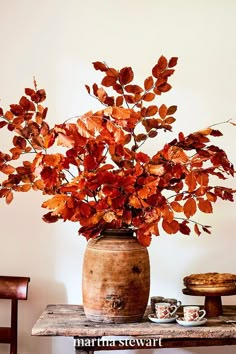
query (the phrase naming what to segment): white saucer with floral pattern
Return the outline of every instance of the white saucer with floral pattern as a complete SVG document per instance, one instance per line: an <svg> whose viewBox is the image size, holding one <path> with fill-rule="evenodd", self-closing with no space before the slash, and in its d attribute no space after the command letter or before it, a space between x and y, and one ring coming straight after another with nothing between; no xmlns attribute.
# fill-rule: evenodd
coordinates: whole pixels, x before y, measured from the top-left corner
<svg viewBox="0 0 236 354"><path fill-rule="evenodd" d="M176 320L178 317L177 315L171 316L173 317L165 318L161 319L157 318L155 314L150 314L148 317L150 321L157 323L170 323L176 321Z"/></svg>
<svg viewBox="0 0 236 354"><path fill-rule="evenodd" d="M183 326L199 326L203 325L207 322L207 318L204 318L200 320L190 321L185 321L183 317L179 317L181 318L176 319L177 323Z"/></svg>

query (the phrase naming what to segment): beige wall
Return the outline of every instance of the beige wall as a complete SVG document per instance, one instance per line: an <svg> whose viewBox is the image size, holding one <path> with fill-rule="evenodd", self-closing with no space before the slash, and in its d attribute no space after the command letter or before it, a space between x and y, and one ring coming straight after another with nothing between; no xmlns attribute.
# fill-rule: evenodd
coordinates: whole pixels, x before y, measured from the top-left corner
<svg viewBox="0 0 236 354"><path fill-rule="evenodd" d="M85 0L37 0L0 0L0 91L1 105L5 107L9 104L17 101L23 93L23 88L32 86L33 76L37 78L38 86L46 89L48 94L49 118L51 122L61 122L69 117L80 114L94 107L95 103L86 93L83 84L94 82L99 75L93 71L91 61L101 60L118 67L132 65L136 73L137 81L146 77L160 55L180 57L175 76L171 80L174 90L160 98L160 102L178 105L177 122L174 130L188 132L231 118L236 120L235 93L236 69L236 37L236 2L232 0L145 0ZM20 324L19 354L73 354L73 340L64 338L35 338L30 336L32 325L48 303L81 303L81 271L85 240L77 235L77 225L59 223L49 225L40 220L43 212L40 206L44 198L36 193L30 193L23 195L17 195L13 204L9 207L0 201L0 274L31 276L29 300L20 304ZM150 248L151 266L151 295L161 295L180 298L183 303L202 303L204 299L188 297L182 294L182 280L185 275L198 272L214 271L235 273L236 262L235 255L236 244L235 231L235 204L219 202L213 215L198 215L198 221L213 225L212 236L162 236L154 240ZM231 160L235 163L235 128L228 126L221 126L225 135L221 146L226 149ZM221 348L165 350L166 354L191 353L221 353ZM8 145L8 137L1 133L0 146L3 151ZM153 142L147 149L151 155L160 146L158 139L156 147ZM225 304L235 303L235 296L222 299ZM6 322L5 305L1 302L0 311ZM225 347L223 352L233 354L234 347ZM6 347L1 345L0 354L6 353ZM230 181L229 186L236 187L235 181Z"/></svg>

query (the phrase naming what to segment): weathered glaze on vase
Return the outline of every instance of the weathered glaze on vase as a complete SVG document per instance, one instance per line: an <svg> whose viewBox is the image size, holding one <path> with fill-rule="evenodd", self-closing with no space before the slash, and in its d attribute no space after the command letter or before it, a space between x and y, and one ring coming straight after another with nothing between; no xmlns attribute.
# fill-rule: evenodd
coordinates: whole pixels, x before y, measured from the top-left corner
<svg viewBox="0 0 236 354"><path fill-rule="evenodd" d="M86 316L89 320L98 322L115 323L137 322L141 320L145 311L148 301L150 285L150 274L149 257L147 249L139 243L133 235L132 230L106 230L101 237L89 241L85 252L83 268L83 281L82 285L83 291L83 305Z"/></svg>

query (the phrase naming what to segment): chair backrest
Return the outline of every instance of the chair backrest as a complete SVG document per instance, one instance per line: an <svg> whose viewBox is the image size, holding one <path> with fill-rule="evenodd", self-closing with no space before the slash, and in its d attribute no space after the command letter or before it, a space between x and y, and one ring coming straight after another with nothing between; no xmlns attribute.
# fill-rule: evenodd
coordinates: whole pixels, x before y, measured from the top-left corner
<svg viewBox="0 0 236 354"><path fill-rule="evenodd" d="M30 280L30 277L7 276L0 276L0 299L11 299L11 327L0 327L0 343L10 344L10 354L17 354L17 335L18 313L18 300L26 300L28 295L28 284Z"/></svg>

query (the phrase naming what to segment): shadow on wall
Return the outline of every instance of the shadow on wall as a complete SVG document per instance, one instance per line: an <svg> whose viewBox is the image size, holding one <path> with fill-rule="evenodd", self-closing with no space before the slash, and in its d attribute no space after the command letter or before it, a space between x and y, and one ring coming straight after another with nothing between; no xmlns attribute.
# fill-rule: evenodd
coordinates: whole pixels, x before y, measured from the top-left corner
<svg viewBox="0 0 236 354"><path fill-rule="evenodd" d="M31 336L31 330L37 320L48 304L53 303L67 303L67 293L64 284L53 281L53 282L42 279L31 278L29 285L28 300L24 301L19 301L18 310L18 353L31 354L40 349L41 353L49 354L54 352L53 348L55 344L55 338ZM10 326L10 313L11 305L10 300L1 300L0 305L1 321L0 326ZM8 353L10 348L8 344L0 344L0 354L4 354Z"/></svg>

